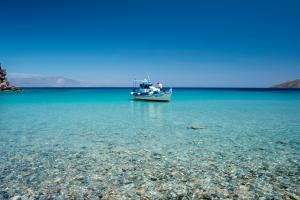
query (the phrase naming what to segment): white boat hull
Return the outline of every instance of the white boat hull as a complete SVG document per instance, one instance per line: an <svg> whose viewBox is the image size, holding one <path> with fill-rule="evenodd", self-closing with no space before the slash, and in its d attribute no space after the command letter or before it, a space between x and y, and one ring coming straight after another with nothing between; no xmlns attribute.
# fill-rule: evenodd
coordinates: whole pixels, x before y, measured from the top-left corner
<svg viewBox="0 0 300 200"><path fill-rule="evenodd" d="M148 95L138 95L134 96L134 99L141 100L156 101L170 101L171 99L172 94L171 92L169 93L162 94Z"/></svg>

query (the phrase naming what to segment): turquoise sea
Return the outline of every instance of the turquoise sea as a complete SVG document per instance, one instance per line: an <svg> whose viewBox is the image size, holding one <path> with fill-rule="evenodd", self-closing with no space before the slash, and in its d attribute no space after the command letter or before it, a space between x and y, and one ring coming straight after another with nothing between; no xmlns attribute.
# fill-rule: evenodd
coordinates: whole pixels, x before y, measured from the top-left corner
<svg viewBox="0 0 300 200"><path fill-rule="evenodd" d="M172 101L168 103L158 102L135 101L130 98L130 88L91 88L39 89L29 88L20 93L6 92L0 93L0 199L132 199L271 199L300 199L300 90L249 89L191 89L175 88Z"/></svg>

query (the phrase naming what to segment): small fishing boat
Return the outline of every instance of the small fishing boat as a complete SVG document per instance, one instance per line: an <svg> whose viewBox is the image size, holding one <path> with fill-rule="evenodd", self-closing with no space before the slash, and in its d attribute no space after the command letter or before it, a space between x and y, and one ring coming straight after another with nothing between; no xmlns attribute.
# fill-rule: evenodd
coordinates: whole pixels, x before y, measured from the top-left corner
<svg viewBox="0 0 300 200"><path fill-rule="evenodd" d="M172 88L168 89L169 90L163 89L162 83L158 82L156 87L155 88L149 79L145 79L143 80L134 80L134 87L132 92L131 93L132 96L137 100L159 101L170 101L172 96ZM139 87L137 87L137 83L139 83Z"/></svg>

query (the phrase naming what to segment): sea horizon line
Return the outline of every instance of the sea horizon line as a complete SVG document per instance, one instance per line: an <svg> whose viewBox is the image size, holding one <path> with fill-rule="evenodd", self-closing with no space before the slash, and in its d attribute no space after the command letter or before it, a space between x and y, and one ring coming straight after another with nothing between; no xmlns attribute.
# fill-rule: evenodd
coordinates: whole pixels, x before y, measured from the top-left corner
<svg viewBox="0 0 300 200"><path fill-rule="evenodd" d="M300 90L300 88L282 88L264 87L209 87L191 86L178 86L174 87L166 87L164 88L183 89L240 89L251 90L255 89L264 90ZM87 86L89 87L72 86L60 87L54 86L28 87L22 87L22 86L19 88L26 89L98 89L130 89L134 87L124 86Z"/></svg>

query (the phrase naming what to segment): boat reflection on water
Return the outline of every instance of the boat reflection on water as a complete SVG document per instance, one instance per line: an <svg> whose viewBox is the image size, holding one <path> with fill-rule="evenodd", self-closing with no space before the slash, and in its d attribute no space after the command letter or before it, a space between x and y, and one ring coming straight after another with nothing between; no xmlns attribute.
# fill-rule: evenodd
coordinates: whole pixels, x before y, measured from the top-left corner
<svg viewBox="0 0 300 200"><path fill-rule="evenodd" d="M146 129L150 127L153 128L164 128L169 129L171 128L173 123L172 116L172 103L161 103L155 102L137 101L133 101L135 100L131 101L131 109L132 115L134 115L135 120L134 120L136 125L137 124L141 125Z"/></svg>

